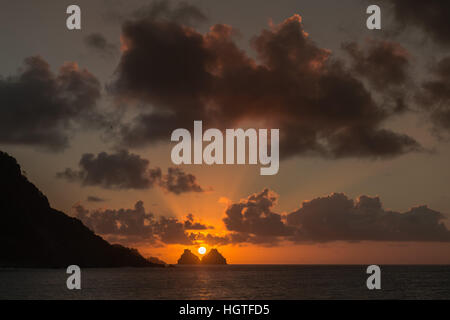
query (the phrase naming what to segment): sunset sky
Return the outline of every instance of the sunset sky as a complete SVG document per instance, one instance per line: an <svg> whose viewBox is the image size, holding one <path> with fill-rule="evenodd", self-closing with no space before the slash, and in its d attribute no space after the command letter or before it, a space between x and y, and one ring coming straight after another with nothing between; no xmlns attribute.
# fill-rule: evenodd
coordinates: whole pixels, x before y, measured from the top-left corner
<svg viewBox="0 0 450 320"><path fill-rule="evenodd" d="M410 264L450 264L450 169L450 39L449 4L442 1L420 1L290 1L229 0L175 1L102 0L76 1L82 11L82 30L70 31L66 28L66 8L75 1L33 1L17 0L4 3L0 12L0 149L15 157L30 180L46 195L53 207L79 219L110 242L137 248L146 257L153 256L174 264L185 248L218 248L230 263L305 264L403 263ZM280 128L280 170L275 176L259 175L259 165L177 165L172 164L170 135L175 128L193 129L193 120L202 120L204 128ZM366 29L367 5L378 4L382 11L382 30Z"/></svg>

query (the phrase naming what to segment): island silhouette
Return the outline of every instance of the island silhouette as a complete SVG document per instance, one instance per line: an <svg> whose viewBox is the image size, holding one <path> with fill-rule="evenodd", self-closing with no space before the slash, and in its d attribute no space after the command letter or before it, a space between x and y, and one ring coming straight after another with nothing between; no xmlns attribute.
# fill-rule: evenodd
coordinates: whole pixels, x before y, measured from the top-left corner
<svg viewBox="0 0 450 320"><path fill-rule="evenodd" d="M128 248L118 244L112 245L89 229L79 220L50 207L47 197L24 176L16 159L1 151L0 152L0 217L4 227L0 233L0 267L18 267L49 268L66 267L70 265L76 265L83 267L162 267L165 265L143 258L136 249Z"/></svg>
<svg viewBox="0 0 450 320"><path fill-rule="evenodd" d="M185 249L183 253L178 260L178 264L183 265L200 265L198 264L207 265L226 265L227 263L226 259L223 256L217 249L213 248L208 253L203 256L201 260L194 254L188 249Z"/></svg>

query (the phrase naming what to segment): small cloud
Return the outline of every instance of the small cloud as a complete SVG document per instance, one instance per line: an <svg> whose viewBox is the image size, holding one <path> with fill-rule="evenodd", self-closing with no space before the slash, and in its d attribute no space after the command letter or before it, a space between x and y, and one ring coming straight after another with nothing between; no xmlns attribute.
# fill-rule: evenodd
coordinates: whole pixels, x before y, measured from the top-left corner
<svg viewBox="0 0 450 320"><path fill-rule="evenodd" d="M88 202L103 202L107 200L105 199L94 196L88 196L87 199Z"/></svg>
<svg viewBox="0 0 450 320"><path fill-rule="evenodd" d="M201 230L214 229L214 227L212 226L208 226L199 222L194 221L194 217L191 213L186 216L186 220L184 222L184 226L185 230Z"/></svg>
<svg viewBox="0 0 450 320"><path fill-rule="evenodd" d="M109 57L115 56L118 52L118 48L113 44L108 42L107 40L102 34L98 33L92 33L87 36L84 39L86 46L92 50L97 52L104 56Z"/></svg>
<svg viewBox="0 0 450 320"><path fill-rule="evenodd" d="M196 178L194 175L185 173L185 172L178 168L173 167L169 167L167 174L162 176L160 183L160 185L163 189L167 191L178 195L179 194L189 192L204 192L203 188L196 182Z"/></svg>

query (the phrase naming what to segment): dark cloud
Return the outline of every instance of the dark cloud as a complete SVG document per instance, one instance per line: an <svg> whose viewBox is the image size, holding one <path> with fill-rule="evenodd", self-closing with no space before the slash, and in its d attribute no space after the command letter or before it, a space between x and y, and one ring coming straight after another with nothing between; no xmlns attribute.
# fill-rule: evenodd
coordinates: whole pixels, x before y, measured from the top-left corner
<svg viewBox="0 0 450 320"><path fill-rule="evenodd" d="M108 41L101 33L91 33L84 38L84 41L87 47L99 53L103 56L108 57L114 56L118 52L118 48L113 44L109 42Z"/></svg>
<svg viewBox="0 0 450 320"><path fill-rule="evenodd" d="M286 237L265 235L265 236L250 234L252 233L238 232L233 232L223 235L217 235L209 233L208 234L202 233L191 233L190 237L194 243L199 244L205 243L211 246L238 245L252 244L267 247L271 247L279 245L282 240L286 240Z"/></svg>
<svg viewBox="0 0 450 320"><path fill-rule="evenodd" d="M178 195L179 194L189 192L204 192L201 186L196 182L196 178L194 175L185 173L185 172L178 168L173 167L169 167L167 174L163 176L160 182L160 186L167 191Z"/></svg>
<svg viewBox="0 0 450 320"><path fill-rule="evenodd" d="M76 218L80 219L85 225L99 234L110 235L139 236L144 239L151 238L153 235L152 227L154 223L154 216L150 213L146 213L142 201L138 201L133 209L105 210L95 210L89 211L79 204L74 207Z"/></svg>
<svg viewBox="0 0 450 320"><path fill-rule="evenodd" d="M106 201L105 199L95 196L88 196L87 199L88 202L102 202Z"/></svg>
<svg viewBox="0 0 450 320"><path fill-rule="evenodd" d="M193 242L201 243L199 244L205 243L211 246L221 246L225 245L232 244L231 238L227 235L223 236L219 236L211 234L197 233L192 233L191 232L190 237Z"/></svg>
<svg viewBox="0 0 450 320"><path fill-rule="evenodd" d="M158 233L162 242L166 244L175 244L192 245L193 243L186 232L185 233L184 223L180 222L175 218L169 218L161 217L160 221L156 226L157 233Z"/></svg>
<svg viewBox="0 0 450 320"><path fill-rule="evenodd" d="M159 186L166 191L177 195L189 192L203 192L202 187L198 184L194 175L186 173L179 168L169 167L167 174L163 174L159 167L149 168L149 161L136 154L132 154L125 150L121 150L114 153L101 152L97 156L89 153L83 154L79 162L79 171L67 167L64 171L56 173L56 177L64 179L70 182L79 182L83 186L99 186L108 189L148 189L155 186Z"/></svg>
<svg viewBox="0 0 450 320"><path fill-rule="evenodd" d="M231 205L225 211L226 216L223 220L228 230L241 233L251 234L257 236L284 236L292 234L294 230L285 224L283 217L279 214L273 212L272 209L277 200L277 195L272 192L267 188L260 193L251 195L246 199Z"/></svg>
<svg viewBox="0 0 450 320"><path fill-rule="evenodd" d="M211 226L208 226L199 222L194 221L194 217L192 214L188 214L184 223L184 229L187 230L201 230L212 229L215 227Z"/></svg>
<svg viewBox="0 0 450 320"><path fill-rule="evenodd" d="M367 157L374 156L374 154L389 156L395 155L400 149L405 151L410 150L421 150L421 148L415 140L407 135L395 133L389 130L381 129L374 131L361 126L354 126L356 127L343 129L332 136L330 136L330 147L333 153L337 157L345 157L349 156L360 157Z"/></svg>
<svg viewBox="0 0 450 320"><path fill-rule="evenodd" d="M442 59L431 68L430 73L432 79L423 82L420 90L416 97L418 104L422 110L426 111L430 116L432 122L435 126L435 132L440 135L442 131L445 132L450 133L450 56Z"/></svg>
<svg viewBox="0 0 450 320"><path fill-rule="evenodd" d="M80 69L76 63L71 62L63 64L56 74L51 71L48 63L42 58L38 56L25 58L23 67L16 75L0 79L0 143L30 145L52 150L61 150L68 146L72 129L80 126L93 127L100 125L104 121L95 109L97 101L100 96L100 84L96 77L84 69Z"/></svg>
<svg viewBox="0 0 450 320"><path fill-rule="evenodd" d="M265 235L265 236L250 234L252 233L238 232L230 232L224 235L220 235L209 233L193 232L189 234L189 237L193 243L197 245L206 244L210 246L238 245L254 244L266 247L271 247L279 245L282 240L285 240L285 238L280 236L275 236Z"/></svg>
<svg viewBox="0 0 450 320"><path fill-rule="evenodd" d="M185 221L180 221L176 218L163 216L157 217L152 213L146 211L142 201L138 201L132 209L101 209L89 210L78 204L73 207L75 216L79 219L88 227L97 233L109 239L126 244L133 243L146 243L154 245L167 244L175 244L192 245L196 240L196 235L188 233L188 230L202 230L211 228L195 220L195 218L191 213L187 216Z"/></svg>
<svg viewBox="0 0 450 320"><path fill-rule="evenodd" d="M167 142L173 129L180 128L191 128L194 120L202 120L207 127L230 128L244 122L254 121L262 127L280 128L281 155L285 157L302 154L311 154L329 157L389 157L422 149L413 138L382 128L386 120L396 113L404 102L400 100L393 103L378 103L354 72L332 57L330 51L317 46L303 28L300 16L295 15L280 24L262 32L251 41L258 58L253 59L237 46L234 40L236 31L227 25L214 25L205 35L172 20L146 18L130 20L124 23L122 33L124 50L116 73L117 77L109 87L119 102L135 102L139 109L139 114L130 122L122 126L120 132L124 144L138 147L161 140ZM383 51L379 48L361 57L365 60L376 60L383 54L401 58L394 45L386 45ZM401 81L404 65L393 70L400 72L392 82Z"/></svg>
<svg viewBox="0 0 450 320"><path fill-rule="evenodd" d="M403 28L414 26L422 30L437 43L447 46L450 45L450 39L448 35L450 34L450 21L448 17L450 16L450 2L439 0L430 0L426 1L416 0L384 0L392 6L393 13L397 23Z"/></svg>
<svg viewBox="0 0 450 320"><path fill-rule="evenodd" d="M140 155L132 154L125 150L110 154L102 152L96 156L93 154L83 154L79 163L80 170L75 170L68 168L63 172L57 173L57 177L66 179L71 182L80 182L84 186L100 186L105 188L122 189L146 189L152 187L161 177L161 171L159 168L153 169L148 169L149 161L138 156Z"/></svg>

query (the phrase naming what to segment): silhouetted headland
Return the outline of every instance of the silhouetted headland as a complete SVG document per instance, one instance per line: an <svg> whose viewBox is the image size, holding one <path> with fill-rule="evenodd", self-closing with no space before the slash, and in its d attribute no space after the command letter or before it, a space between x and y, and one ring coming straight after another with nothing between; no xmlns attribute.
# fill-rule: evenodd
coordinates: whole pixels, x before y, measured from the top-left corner
<svg viewBox="0 0 450 320"><path fill-rule="evenodd" d="M156 257L150 257L146 259L148 260L148 261L155 264L159 264L165 266L169 265L164 261Z"/></svg>
<svg viewBox="0 0 450 320"><path fill-rule="evenodd" d="M138 250L110 244L85 226L78 220L50 207L48 200L44 194L39 190L21 173L21 169L16 160L7 154L0 151L0 217L3 227L0 233L0 267L31 267L42 268L65 267L73 264L83 267L153 267L162 265L150 262L140 255Z"/></svg>
<svg viewBox="0 0 450 320"><path fill-rule="evenodd" d="M201 260L194 254L188 249L185 249L178 261L178 264L184 264L195 265L199 264L210 265L226 265L227 263L226 259L222 256L217 249L211 249L210 252L205 255Z"/></svg>

